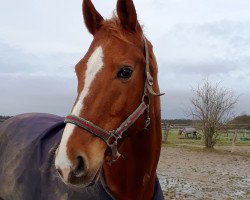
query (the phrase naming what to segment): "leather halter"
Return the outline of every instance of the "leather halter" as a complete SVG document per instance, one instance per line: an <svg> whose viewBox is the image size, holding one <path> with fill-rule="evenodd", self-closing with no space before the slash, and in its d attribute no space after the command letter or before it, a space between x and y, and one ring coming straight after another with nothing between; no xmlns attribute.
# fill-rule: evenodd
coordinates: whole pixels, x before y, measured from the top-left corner
<svg viewBox="0 0 250 200"><path fill-rule="evenodd" d="M104 140L106 143L111 149L112 157L112 161L116 161L120 156L120 154L118 151L118 147L117 149L118 142L122 137L123 133L132 125L136 122L139 117L145 112L146 109L147 113L147 116L145 124L145 128L149 127L150 121L150 100L149 96L150 94L154 96L160 96L164 94L165 93L161 93L159 94L155 93L152 87L153 85L153 78L150 73L149 66L149 57L148 46L146 38L143 36L144 43L145 49L145 54L146 64L145 71L146 79L144 89L144 93L142 98L142 102L140 104L132 114L117 128L115 130L109 131L104 130L98 126L87 120L78 116L72 115L68 115L65 119L64 123L71 123L76 125L84 129L98 137ZM148 98L148 102L146 105L145 101L145 98Z"/></svg>

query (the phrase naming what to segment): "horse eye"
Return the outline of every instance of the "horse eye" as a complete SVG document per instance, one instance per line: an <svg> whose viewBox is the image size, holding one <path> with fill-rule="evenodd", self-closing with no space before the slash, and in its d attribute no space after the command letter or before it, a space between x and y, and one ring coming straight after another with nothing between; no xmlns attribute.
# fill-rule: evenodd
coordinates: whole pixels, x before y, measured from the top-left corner
<svg viewBox="0 0 250 200"><path fill-rule="evenodd" d="M117 77L120 79L128 79L132 76L133 70L132 71L131 67L127 66L125 66L119 70L117 74Z"/></svg>

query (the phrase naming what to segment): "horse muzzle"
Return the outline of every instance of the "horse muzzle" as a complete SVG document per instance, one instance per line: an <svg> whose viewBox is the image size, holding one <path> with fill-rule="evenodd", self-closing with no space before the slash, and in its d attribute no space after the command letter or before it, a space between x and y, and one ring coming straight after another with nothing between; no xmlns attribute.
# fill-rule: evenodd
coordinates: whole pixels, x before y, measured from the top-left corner
<svg viewBox="0 0 250 200"><path fill-rule="evenodd" d="M86 187L92 185L98 181L100 172L100 168L90 170L88 162L83 155L78 155L71 166L67 165L69 166L62 167L60 167L64 165L60 165L56 159L55 163L56 169L60 177L66 185L81 187Z"/></svg>

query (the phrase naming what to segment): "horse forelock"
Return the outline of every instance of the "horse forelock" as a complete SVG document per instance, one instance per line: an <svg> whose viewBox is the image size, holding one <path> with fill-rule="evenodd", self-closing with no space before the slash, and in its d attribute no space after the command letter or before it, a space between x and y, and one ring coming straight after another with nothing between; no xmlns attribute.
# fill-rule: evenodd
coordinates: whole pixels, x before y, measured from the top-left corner
<svg viewBox="0 0 250 200"><path fill-rule="evenodd" d="M145 45L144 42L143 37L145 37L143 31L143 26L138 23L138 27L139 27L136 32L131 32L124 29L121 24L120 20L117 16L116 13L114 13L112 18L107 20L102 21L101 29L106 31L109 35L110 36L114 37L126 43L131 44L138 46L142 49L144 49ZM150 58L150 68L151 72L154 77L157 77L158 67L157 69L157 64L153 50L153 48L152 44L148 41L148 47Z"/></svg>
<svg viewBox="0 0 250 200"><path fill-rule="evenodd" d="M133 43L134 45L134 39L138 40L138 44L141 46L143 46L143 41L142 36L143 38L143 33L141 28L138 28L138 30L134 32L128 31L123 28L119 19L115 13L112 18L107 20L105 20L102 22L101 29L106 31L110 34L109 35L117 38L127 43ZM139 25L138 23L138 27L142 27ZM130 40L133 39L133 41Z"/></svg>

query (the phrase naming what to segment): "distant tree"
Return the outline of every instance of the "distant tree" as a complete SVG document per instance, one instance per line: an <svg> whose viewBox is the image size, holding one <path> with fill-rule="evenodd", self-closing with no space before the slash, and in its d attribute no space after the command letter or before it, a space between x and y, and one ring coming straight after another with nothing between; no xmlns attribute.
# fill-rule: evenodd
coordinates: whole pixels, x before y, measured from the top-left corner
<svg viewBox="0 0 250 200"><path fill-rule="evenodd" d="M231 122L231 123L244 124L250 124L250 116L248 115L239 115L241 116L236 116Z"/></svg>
<svg viewBox="0 0 250 200"><path fill-rule="evenodd" d="M231 121L229 123L230 128L237 129L250 129L250 116L245 114L243 115L241 115L236 117Z"/></svg>
<svg viewBox="0 0 250 200"><path fill-rule="evenodd" d="M196 120L200 120L203 136L205 147L209 148L213 148L217 141L218 131L228 122L232 119L234 114L233 109L239 98L234 95L233 91L223 87L218 82L214 84L211 83L206 79L195 88L192 89L193 94L191 98L190 97L191 106L188 111L188 114L192 116Z"/></svg>
<svg viewBox="0 0 250 200"><path fill-rule="evenodd" d="M0 115L0 119L1 121L11 118L11 116L4 116Z"/></svg>

